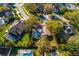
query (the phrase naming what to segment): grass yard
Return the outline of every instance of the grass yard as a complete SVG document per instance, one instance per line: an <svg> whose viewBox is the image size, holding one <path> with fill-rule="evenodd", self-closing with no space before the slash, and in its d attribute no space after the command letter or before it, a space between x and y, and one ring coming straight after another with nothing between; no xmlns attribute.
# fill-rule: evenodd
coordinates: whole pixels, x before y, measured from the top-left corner
<svg viewBox="0 0 79 59"><path fill-rule="evenodd" d="M19 40L15 46L18 47L26 47L30 45L28 45L29 43L29 34L23 34L25 35L21 38L20 42Z"/></svg>
<svg viewBox="0 0 79 59"><path fill-rule="evenodd" d="M22 38L21 40L23 40L28 41L29 39L29 34L25 34Z"/></svg>

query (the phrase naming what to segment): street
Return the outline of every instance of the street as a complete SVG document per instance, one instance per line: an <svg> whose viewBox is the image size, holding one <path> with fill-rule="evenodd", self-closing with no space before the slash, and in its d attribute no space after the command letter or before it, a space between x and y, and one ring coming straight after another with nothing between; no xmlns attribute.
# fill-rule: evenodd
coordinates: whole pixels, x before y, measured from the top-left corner
<svg viewBox="0 0 79 59"><path fill-rule="evenodd" d="M17 9L18 7L18 12L22 15L23 19L21 20L26 20L30 17L29 16L28 17L23 9L21 4L17 3L16 4Z"/></svg>

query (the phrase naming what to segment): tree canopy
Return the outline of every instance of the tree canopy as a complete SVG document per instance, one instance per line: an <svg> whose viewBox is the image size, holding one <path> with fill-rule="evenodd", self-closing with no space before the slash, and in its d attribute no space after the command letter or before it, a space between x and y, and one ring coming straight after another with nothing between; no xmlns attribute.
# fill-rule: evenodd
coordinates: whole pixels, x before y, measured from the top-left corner
<svg viewBox="0 0 79 59"><path fill-rule="evenodd" d="M70 37L66 44L61 44L59 48L60 50L64 51L69 51L70 53L70 55L75 55L75 56L79 55L79 34L78 33L77 35ZM60 49L60 48L61 48L62 49Z"/></svg>
<svg viewBox="0 0 79 59"><path fill-rule="evenodd" d="M34 13L37 5L34 3L25 3L24 5L25 9L29 11L30 13Z"/></svg>
<svg viewBox="0 0 79 59"><path fill-rule="evenodd" d="M33 16L32 15L29 19L24 22L28 29L31 30L31 28L35 25L40 23L37 18L38 17Z"/></svg>
<svg viewBox="0 0 79 59"><path fill-rule="evenodd" d="M47 52L50 51L52 47L51 47L50 43L46 38L45 36L41 36L41 39L36 42L36 46L38 47L37 52L38 50L40 54L43 55L45 53L43 52ZM37 53L37 55L38 55L38 54Z"/></svg>
<svg viewBox="0 0 79 59"><path fill-rule="evenodd" d="M0 6L0 12L4 12L8 10L8 8L4 6Z"/></svg>
<svg viewBox="0 0 79 59"><path fill-rule="evenodd" d="M69 11L67 12L63 15L66 19L70 20L72 24L74 27L75 28L79 31L79 11Z"/></svg>
<svg viewBox="0 0 79 59"><path fill-rule="evenodd" d="M50 32L54 34L55 34L59 33L61 26L60 21L56 20L50 20L47 22L47 26Z"/></svg>

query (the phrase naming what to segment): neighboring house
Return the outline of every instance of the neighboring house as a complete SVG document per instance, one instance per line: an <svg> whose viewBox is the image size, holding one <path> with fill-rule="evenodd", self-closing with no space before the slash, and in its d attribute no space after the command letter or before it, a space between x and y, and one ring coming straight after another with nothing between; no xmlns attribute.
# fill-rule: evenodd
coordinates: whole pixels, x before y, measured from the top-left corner
<svg viewBox="0 0 79 59"><path fill-rule="evenodd" d="M2 28L4 26L5 22L1 17L0 19L0 28Z"/></svg>
<svg viewBox="0 0 79 59"><path fill-rule="evenodd" d="M5 35L4 35L6 39L12 41L16 41L20 39L21 39L21 37L24 31L23 22L22 21L18 21L18 22L14 24L13 22L13 24L8 30Z"/></svg>
<svg viewBox="0 0 79 59"><path fill-rule="evenodd" d="M54 4L56 5L54 6L53 7L53 12L57 14L60 14L60 9L59 5Z"/></svg>
<svg viewBox="0 0 79 59"><path fill-rule="evenodd" d="M42 30L43 26L41 25L37 25L36 28L37 31L41 33L44 31Z"/></svg>
<svg viewBox="0 0 79 59"><path fill-rule="evenodd" d="M11 52L12 48L2 47L0 47L0 56L9 56Z"/></svg>
<svg viewBox="0 0 79 59"><path fill-rule="evenodd" d="M46 18L42 15L41 15L37 17L39 18L37 19L42 20L46 20Z"/></svg>
<svg viewBox="0 0 79 59"><path fill-rule="evenodd" d="M73 27L70 25L65 25L67 24L63 25L63 27L61 29L59 34L57 38L58 40L56 41L60 42L61 39L67 40L69 37L70 36L71 36L75 35L75 31Z"/></svg>
<svg viewBox="0 0 79 59"><path fill-rule="evenodd" d="M64 3L64 4L68 10L75 10L75 6L70 3Z"/></svg>
<svg viewBox="0 0 79 59"><path fill-rule="evenodd" d="M18 55L21 56L33 56L33 50L31 50L21 49L19 50L18 51Z"/></svg>
<svg viewBox="0 0 79 59"><path fill-rule="evenodd" d="M34 29L32 31L32 38L36 39L40 39L41 35L42 34Z"/></svg>
<svg viewBox="0 0 79 59"><path fill-rule="evenodd" d="M44 11L44 6L42 5L40 5L36 7L35 11L38 13L43 13Z"/></svg>
<svg viewBox="0 0 79 59"><path fill-rule="evenodd" d="M62 29L64 33L71 36L75 34L75 32L72 26L70 25L64 25Z"/></svg>
<svg viewBox="0 0 79 59"><path fill-rule="evenodd" d="M36 39L40 39L41 35L43 31L42 29L42 25L37 25L35 29L32 30L32 38Z"/></svg>
<svg viewBox="0 0 79 59"><path fill-rule="evenodd" d="M5 12L5 16L13 16L12 11L8 10L9 11Z"/></svg>

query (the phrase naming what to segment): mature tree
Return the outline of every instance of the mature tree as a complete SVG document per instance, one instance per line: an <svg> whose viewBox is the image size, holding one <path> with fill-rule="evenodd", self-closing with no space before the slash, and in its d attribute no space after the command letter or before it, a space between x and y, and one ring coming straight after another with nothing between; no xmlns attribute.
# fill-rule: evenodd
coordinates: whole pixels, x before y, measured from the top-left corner
<svg viewBox="0 0 79 59"><path fill-rule="evenodd" d="M63 51L69 51L70 53L70 55L74 55L77 56L78 55L79 57L79 34L76 35L71 37L70 37L67 43L65 44L61 44L59 48L59 49Z"/></svg>
<svg viewBox="0 0 79 59"><path fill-rule="evenodd" d="M46 13L50 14L52 13L53 5L53 4L46 3L45 5L44 3L44 9L48 12Z"/></svg>
<svg viewBox="0 0 79 59"><path fill-rule="evenodd" d="M16 19L12 16L7 17L9 18L9 22L12 22Z"/></svg>
<svg viewBox="0 0 79 59"><path fill-rule="evenodd" d="M4 6L0 6L0 12L4 12L8 10L8 8Z"/></svg>
<svg viewBox="0 0 79 59"><path fill-rule="evenodd" d="M60 9L60 13L63 14L68 11L66 7L65 6L61 6Z"/></svg>
<svg viewBox="0 0 79 59"><path fill-rule="evenodd" d="M69 40L65 47L67 50L71 52L71 55L78 55L79 57L79 34L78 34L74 36L69 38Z"/></svg>
<svg viewBox="0 0 79 59"><path fill-rule="evenodd" d="M37 52L38 52L37 55L45 55L44 54L44 52L49 52L51 49L52 48L49 41L47 40L45 36L42 36L40 40L36 42L36 46L38 47ZM38 54L38 53L39 53L40 54Z"/></svg>
<svg viewBox="0 0 79 59"><path fill-rule="evenodd" d="M79 11L69 11L65 13L64 16L64 17L73 22L77 22L79 19Z"/></svg>
<svg viewBox="0 0 79 59"><path fill-rule="evenodd" d="M47 23L47 27L51 33L52 34L54 35L59 33L61 26L60 21L56 20L49 20Z"/></svg>
<svg viewBox="0 0 79 59"><path fill-rule="evenodd" d="M4 45L5 41L3 38L0 38L0 44L1 46Z"/></svg>
<svg viewBox="0 0 79 59"><path fill-rule="evenodd" d="M29 11L30 13L34 13L37 5L34 3L25 3L24 5L25 9Z"/></svg>
<svg viewBox="0 0 79 59"><path fill-rule="evenodd" d="M33 16L32 15L29 19L24 22L28 29L31 30L32 27L40 23L37 18L38 17Z"/></svg>
<svg viewBox="0 0 79 59"><path fill-rule="evenodd" d="M70 12L66 12L64 15L64 17L71 21L71 23L78 31L79 29L79 11L68 11Z"/></svg>

